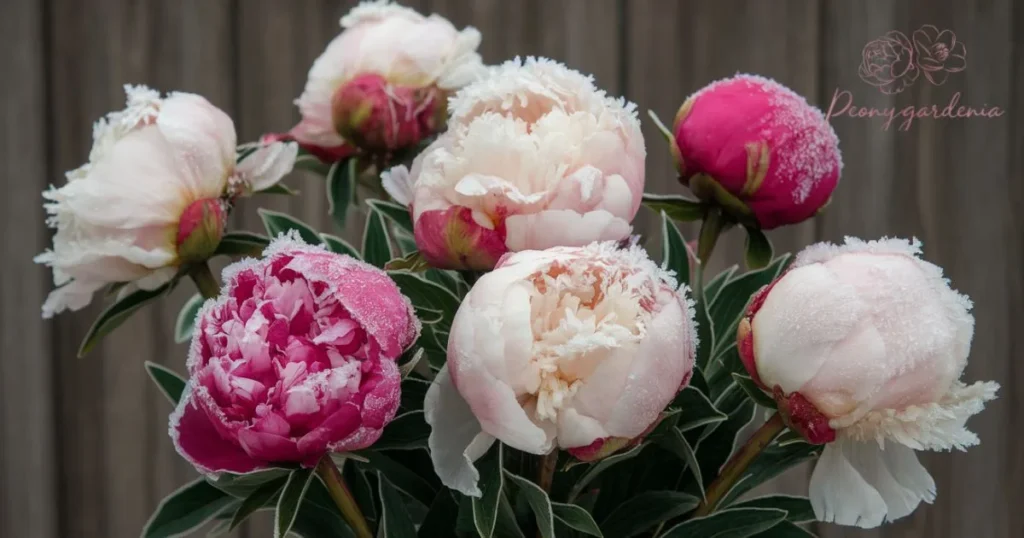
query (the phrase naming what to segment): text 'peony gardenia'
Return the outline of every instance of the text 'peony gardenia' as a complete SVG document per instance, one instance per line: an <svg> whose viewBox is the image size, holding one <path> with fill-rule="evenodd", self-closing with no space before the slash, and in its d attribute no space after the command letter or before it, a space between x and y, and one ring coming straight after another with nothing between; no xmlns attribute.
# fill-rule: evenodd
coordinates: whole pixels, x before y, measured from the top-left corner
<svg viewBox="0 0 1024 538"><path fill-rule="evenodd" d="M248 472L279 462L298 462L311 467L327 452L363 449L377 440L399 406L400 378L396 358L418 338L419 323L408 300L384 272L354 259L302 243L294 236L282 236L270 244L261 260L243 260L224 269L225 286L220 297L206 302L198 315L187 366L191 376L184 395L171 417L170 433L180 454L205 473Z"/></svg>
<svg viewBox="0 0 1024 538"><path fill-rule="evenodd" d="M979 443L977 436L965 428L966 419L982 410L985 402L994 398L998 385L989 381L966 385L959 380L966 366L974 327L970 299L951 289L940 268L919 258L920 244L894 239L869 242L848 238L844 246L822 243L805 249L786 273L756 294L738 331L739 354L753 379L774 394L785 422L812 443L827 444L810 480L810 499L818 520L868 528L909 515L922 501L931 502L936 494L934 481L918 460L914 451L961 449Z"/></svg>
<svg viewBox="0 0 1024 538"><path fill-rule="evenodd" d="M342 33L331 42L310 69L305 90L296 101L303 118L288 135L322 160L333 161L348 155L358 148L372 152L389 152L411 147L444 128L448 93L466 84L485 71L477 50L481 39L478 31L470 27L459 32L449 21L438 15L424 16L411 9L382 0L362 3L341 19Z"/></svg>
<svg viewBox="0 0 1024 538"><path fill-rule="evenodd" d="M531 454L545 454L556 448L566 449L590 460L607 440L616 446L644 434L690 378L694 362L696 339L692 305L673 278L657 267L637 245L620 250L613 241L576 248L562 247L539 251L524 251L506 256L494 270L479 279L464 300L455 317L448 344L447 363L427 393L424 409L427 422L433 427L428 441L435 470L445 485L469 495L480 495L477 470L471 465L496 440Z"/></svg>
<svg viewBox="0 0 1024 538"><path fill-rule="evenodd" d="M409 205L414 219L416 243L429 262L441 268L489 270L505 252L561 246L582 246L594 241L619 240L627 237L641 200L644 183L644 142L633 103L611 98L594 86L592 79L551 60L528 58L524 63L516 59L494 69L490 76L461 90L452 98L449 130L417 157L410 170L400 165L384 175L384 186L396 201Z"/></svg>
<svg viewBox="0 0 1024 538"><path fill-rule="evenodd" d="M157 91L140 86L126 86L127 109L107 115L93 126L94 143L87 164L66 174L67 185L44 192L49 225L56 229L52 248L35 259L52 267L56 286L43 305L43 317L49 317L66 309L77 310L87 305L95 291L111 283L131 283L121 289L123 294L135 289L154 289L172 279L181 263L205 260L217 246L223 233L229 196L269 187L291 170L297 151L295 144L274 143L258 148L236 166L236 135L232 119L201 96L175 92L162 99Z"/></svg>
<svg viewBox="0 0 1024 538"><path fill-rule="evenodd" d="M839 180L842 164L837 137L820 110L808 104L805 99L777 82L755 75L739 75L709 84L687 99L678 112L673 127L675 141L674 154L682 181L702 200L714 201L741 222L766 229L797 223L814 216L828 201Z"/></svg>

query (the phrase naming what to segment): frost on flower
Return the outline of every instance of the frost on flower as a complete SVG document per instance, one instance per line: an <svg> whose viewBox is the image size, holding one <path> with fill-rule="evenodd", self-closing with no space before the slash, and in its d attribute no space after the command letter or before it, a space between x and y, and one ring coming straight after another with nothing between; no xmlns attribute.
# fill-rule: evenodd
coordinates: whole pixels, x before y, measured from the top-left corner
<svg viewBox="0 0 1024 538"><path fill-rule="evenodd" d="M447 365L427 394L425 413L432 430L429 442L436 471L446 485L472 495L479 495L473 462L495 438L512 447L538 455L556 448L586 451L609 440L617 447L644 434L690 377L696 346L692 307L672 277L657 267L638 246L620 250L615 241L574 248L565 247L511 254L475 284L456 314L449 342Z"/></svg>
<svg viewBox="0 0 1024 538"><path fill-rule="evenodd" d="M460 90L450 101L449 129L417 157L410 170L400 167L391 171L385 185L396 199L410 199L419 251L436 267L490 269L505 252L561 246L581 246L597 240L618 240L629 236L631 222L639 206L644 183L644 144L633 104L611 97L594 87L592 79L551 60L530 58L513 60L492 69L489 76Z"/></svg>
<svg viewBox="0 0 1024 538"><path fill-rule="evenodd" d="M274 144L261 148L240 165L235 165L236 136L232 119L201 96L176 92L162 98L157 91L141 86L126 86L127 106L100 119L93 128L94 143L87 163L66 174L67 184L44 192L47 225L56 229L52 248L35 259L53 268L55 289L43 305L44 318L66 309L77 310L87 305L95 291L111 283L125 283L122 294L135 289L155 289L172 278L181 263L206 258L218 244L226 216L226 190L230 184L269 186L290 170L296 151L294 144Z"/></svg>
<svg viewBox="0 0 1024 538"><path fill-rule="evenodd" d="M790 427L815 443L827 443L810 481L810 497L818 519L869 528L908 515L922 501L931 502L935 495L934 481L917 460L915 450L962 450L979 442L977 436L966 428L966 420L983 409L985 402L994 398L999 385L991 382L964 383L960 380L967 363L974 326L970 299L952 289L939 267L920 259L920 243L894 239L867 242L849 237L843 245L817 244L805 249L786 273L755 296L738 332L738 350L750 374L764 387L773 391Z"/></svg>

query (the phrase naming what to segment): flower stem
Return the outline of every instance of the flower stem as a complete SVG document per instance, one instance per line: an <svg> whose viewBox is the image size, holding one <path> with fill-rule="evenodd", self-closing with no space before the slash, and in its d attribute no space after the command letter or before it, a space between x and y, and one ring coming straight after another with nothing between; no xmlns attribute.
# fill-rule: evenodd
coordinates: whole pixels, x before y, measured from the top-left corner
<svg viewBox="0 0 1024 538"><path fill-rule="evenodd" d="M195 284L202 296L207 299L218 297L220 293L220 286L213 274L207 262L202 262L194 265L189 272L189 275Z"/></svg>
<svg viewBox="0 0 1024 538"><path fill-rule="evenodd" d="M781 414L776 413L765 424L760 427L730 460L726 464L719 475L706 490L706 498L697 508L693 517L700 517L708 515L714 511L717 505L742 476L747 468L785 427Z"/></svg>
<svg viewBox="0 0 1024 538"><path fill-rule="evenodd" d="M325 455L317 465L317 472L323 480L331 497L335 502L341 513L355 533L357 538L373 538L373 534L367 522L358 505L346 485L340 472L329 455Z"/></svg>
<svg viewBox="0 0 1024 538"><path fill-rule="evenodd" d="M537 483L546 493L550 492L557 463L558 455L558 449L553 449L546 455L542 456L539 460L538 478Z"/></svg>

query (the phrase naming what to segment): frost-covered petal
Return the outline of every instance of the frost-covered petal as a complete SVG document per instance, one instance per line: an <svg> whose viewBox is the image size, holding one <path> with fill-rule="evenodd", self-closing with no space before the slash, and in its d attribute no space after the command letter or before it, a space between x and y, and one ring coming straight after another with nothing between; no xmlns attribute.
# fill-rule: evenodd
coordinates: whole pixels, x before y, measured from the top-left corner
<svg viewBox="0 0 1024 538"><path fill-rule="evenodd" d="M469 496L480 497L482 493L478 485L479 473L473 464L477 459L483 456L496 439L484 432L469 406L455 388L448 373L447 367L443 367L428 390L424 404L424 414L426 422L432 427L428 440L428 447L435 470L444 485Z"/></svg>
<svg viewBox="0 0 1024 538"><path fill-rule="evenodd" d="M544 249L556 246L581 246L596 241L619 240L626 238L632 230L631 225L626 221L616 217L606 211L600 210L580 214L571 210L547 210L535 214L513 215L506 219L507 236L506 241L509 250Z"/></svg>
<svg viewBox="0 0 1024 538"><path fill-rule="evenodd" d="M281 178L292 170L298 153L298 145L294 143L275 142L261 146L239 163L236 169L236 174L254 191L264 190L276 184Z"/></svg>
<svg viewBox="0 0 1024 538"><path fill-rule="evenodd" d="M215 198L221 195L225 187L225 175L233 168L235 159L236 137L234 125L230 117L201 96L187 93L173 93L163 100L156 124L173 151L184 180L194 199Z"/></svg>
<svg viewBox="0 0 1024 538"><path fill-rule="evenodd" d="M186 390L170 420L170 433L179 454L203 472L210 474L225 472L238 473L246 473L265 467L265 463L252 458L238 445L222 438L207 414L190 396L191 390Z"/></svg>

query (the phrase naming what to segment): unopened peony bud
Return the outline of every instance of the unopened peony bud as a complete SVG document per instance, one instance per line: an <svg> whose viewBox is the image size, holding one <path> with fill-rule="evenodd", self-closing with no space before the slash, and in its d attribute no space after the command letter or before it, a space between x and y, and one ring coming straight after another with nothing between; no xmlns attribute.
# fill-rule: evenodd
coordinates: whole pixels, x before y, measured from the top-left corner
<svg viewBox="0 0 1024 538"><path fill-rule="evenodd" d="M263 260L244 260L224 269L224 287L220 297L206 302L198 315L187 365L191 377L178 406L171 416L170 433L179 452L200 471L213 474L223 472L244 473L291 461L310 467L329 451L353 451L371 446L394 416L399 404L400 376L396 358L416 340L420 328L411 305L384 272L357 260L304 244L294 235L277 238L265 251Z"/></svg>
<svg viewBox="0 0 1024 538"><path fill-rule="evenodd" d="M342 137L367 151L383 153L413 146L428 136L434 134L444 122L445 112L445 95L434 87L419 88L394 85L378 74L367 74L356 77L339 88L332 99L332 115L335 128Z"/></svg>
<svg viewBox="0 0 1024 538"><path fill-rule="evenodd" d="M803 250L788 271L755 295L738 330L738 352L751 377L774 395L785 423L812 443L827 444L811 478L810 499L819 520L869 528L910 514L921 501L931 502L935 495L934 481L918 461L914 450L964 449L979 442L977 436L965 428L966 419L982 410L985 402L994 398L998 385L987 381L966 385L959 380L967 363L974 326L970 300L950 288L939 267L920 259L919 243L893 239L866 242L850 238L841 246L822 243Z"/></svg>
<svg viewBox="0 0 1024 538"><path fill-rule="evenodd" d="M383 185L396 201L411 206L417 244L432 266L454 269L489 270L503 253L557 246L583 246L595 241L621 240L629 237L632 221L640 205L644 182L644 142L633 104L611 98L595 87L591 78L551 60L530 58L524 61L516 59L495 68L490 77L462 88L450 101L449 129L416 158L410 170L400 165L383 174Z"/></svg>
<svg viewBox="0 0 1024 538"><path fill-rule="evenodd" d="M766 229L797 223L814 216L828 201L839 180L842 163L836 135L820 110L808 104L804 98L774 81L754 75L739 75L709 84L687 99L678 112L673 127L676 146L672 147L682 181L702 200L715 202L740 222Z"/></svg>
<svg viewBox="0 0 1024 538"><path fill-rule="evenodd" d="M691 376L697 340L691 304L673 278L657 267L639 246L621 249L611 241L579 248L559 247L541 251L524 251L505 256L496 268L477 281L456 313L448 343L447 364L428 391L424 406L425 418L432 427L429 443L436 473L445 485L469 495L481 495L473 462L496 440L527 453L545 454L555 449L567 449L585 460L604 457L645 435Z"/></svg>
<svg viewBox="0 0 1024 538"><path fill-rule="evenodd" d="M179 219L176 244L179 259L183 262L197 262L204 261L212 256L219 244L225 228L227 217L224 202L219 199L205 199L194 202L187 207Z"/></svg>

